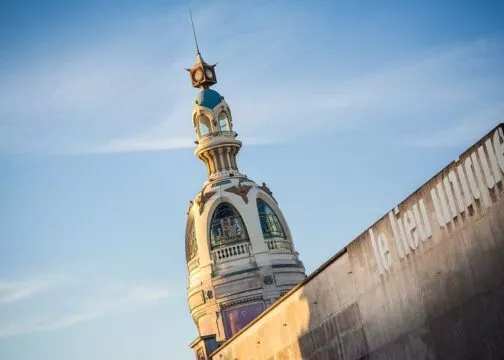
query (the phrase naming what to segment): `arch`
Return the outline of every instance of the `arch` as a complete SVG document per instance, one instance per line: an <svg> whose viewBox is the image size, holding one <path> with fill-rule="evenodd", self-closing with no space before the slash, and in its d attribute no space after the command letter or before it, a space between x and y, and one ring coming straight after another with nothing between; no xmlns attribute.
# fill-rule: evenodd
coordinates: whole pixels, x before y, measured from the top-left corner
<svg viewBox="0 0 504 360"><path fill-rule="evenodd" d="M186 228L186 261L188 262L194 258L198 255L198 248L194 221L191 216L189 220L188 219L188 224Z"/></svg>
<svg viewBox="0 0 504 360"><path fill-rule="evenodd" d="M202 114L197 116L197 123L198 137L202 137L207 135L211 133L212 129L210 121L210 119L205 115Z"/></svg>
<svg viewBox="0 0 504 360"><path fill-rule="evenodd" d="M223 132L226 131L231 131L231 128L229 118L226 112L225 111L221 111L218 116L218 125L219 131Z"/></svg>
<svg viewBox="0 0 504 360"><path fill-rule="evenodd" d="M256 201L263 236L265 239L274 238L280 238L287 239L285 232L278 217L271 207L267 203L258 197Z"/></svg>
<svg viewBox="0 0 504 360"><path fill-rule="evenodd" d="M238 212L230 203L222 202L215 208L210 225L210 244L212 249L222 246L226 246L233 243L249 241L248 233L242 218Z"/></svg>

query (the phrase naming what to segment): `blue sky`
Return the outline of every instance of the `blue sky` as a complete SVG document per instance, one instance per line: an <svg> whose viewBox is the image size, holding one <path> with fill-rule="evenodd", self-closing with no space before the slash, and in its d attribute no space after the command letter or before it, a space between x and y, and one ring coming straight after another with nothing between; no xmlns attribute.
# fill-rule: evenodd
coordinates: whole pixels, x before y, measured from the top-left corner
<svg viewBox="0 0 504 360"><path fill-rule="evenodd" d="M0 358L8 360L57 359L193 359L187 345L197 334L185 303L186 273L184 247L185 214L189 200L197 193L205 179L204 165L193 156L192 105L195 93L184 68L193 65L195 53L185 1L21 1L1 2L0 17ZM201 50L207 62L217 62L218 89L232 108L234 125L244 143L239 159L239 169L257 182L265 181L274 193L293 231L295 244L309 273L373 223L504 118L504 4L500 1L360 1L191 1Z"/></svg>

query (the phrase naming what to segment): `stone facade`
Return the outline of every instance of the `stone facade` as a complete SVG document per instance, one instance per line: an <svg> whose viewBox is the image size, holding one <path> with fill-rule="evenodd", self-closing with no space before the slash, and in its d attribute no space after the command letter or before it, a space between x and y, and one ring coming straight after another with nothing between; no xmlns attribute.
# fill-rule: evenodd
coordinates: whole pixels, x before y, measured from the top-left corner
<svg viewBox="0 0 504 360"><path fill-rule="evenodd" d="M229 106L218 92L208 88L217 82L214 65L207 65L198 52L195 65L190 70L192 84L201 90L196 97L192 117L196 140L195 156L205 163L208 177L199 193L189 204L186 231L186 257L189 275L187 293L189 309L198 331L199 336L191 345L198 359L207 359L209 354L222 342L231 337L297 284L306 278L304 267L295 250L292 236L287 223L271 191L265 184L259 185L238 170L237 155L242 145L235 132Z"/></svg>
<svg viewBox="0 0 504 360"><path fill-rule="evenodd" d="M188 212L188 238L190 233L190 228L194 226L197 247L197 251L193 258L188 260L189 272L188 299L191 313L201 336L216 335L218 341L224 341L275 301L305 278L304 268L295 251L288 226L274 199L252 181L245 178L235 178L220 182L210 183L203 189L204 193L214 193L206 200L203 210L194 201ZM212 216L220 204L231 204L243 220L243 226L247 233L247 239L212 248L211 231ZM258 199L264 201L277 215L285 234L286 239L265 239L261 228L257 204ZM240 192L227 190L239 188L239 184L249 187L245 200ZM237 316L237 310L246 312L241 321ZM198 265L190 266L196 260Z"/></svg>
<svg viewBox="0 0 504 360"><path fill-rule="evenodd" d="M504 359L504 128L501 124L378 221L238 333L211 354L212 360L352 359Z"/></svg>

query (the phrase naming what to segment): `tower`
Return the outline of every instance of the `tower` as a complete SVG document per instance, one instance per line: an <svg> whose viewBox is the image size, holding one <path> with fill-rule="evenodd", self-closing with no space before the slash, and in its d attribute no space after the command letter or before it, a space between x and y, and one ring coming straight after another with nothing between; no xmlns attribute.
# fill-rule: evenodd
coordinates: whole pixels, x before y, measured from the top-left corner
<svg viewBox="0 0 504 360"><path fill-rule="evenodd" d="M277 299L306 277L304 267L295 250L289 227L272 193L265 183L257 184L239 171L236 159L242 145L235 132L230 109L223 96L209 87L217 83L214 65L210 65L205 62L198 51L194 67L188 69L193 86L199 89L193 108L192 119L197 145L194 153L206 166L208 178L194 200L189 204L186 231L186 257L189 276L187 294L190 312L199 332L199 337L192 345L199 359L204 359L219 343L231 337Z"/></svg>

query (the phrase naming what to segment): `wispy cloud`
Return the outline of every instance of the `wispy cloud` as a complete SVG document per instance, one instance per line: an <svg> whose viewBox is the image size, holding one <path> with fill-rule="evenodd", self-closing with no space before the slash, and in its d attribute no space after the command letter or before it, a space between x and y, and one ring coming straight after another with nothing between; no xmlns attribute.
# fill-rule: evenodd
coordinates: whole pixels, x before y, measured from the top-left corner
<svg viewBox="0 0 504 360"><path fill-rule="evenodd" d="M13 303L30 297L49 289L57 284L62 282L66 277L62 276L38 276L29 280L7 281L0 281L0 304Z"/></svg>
<svg viewBox="0 0 504 360"><path fill-rule="evenodd" d="M137 311L151 307L169 298L175 296L168 287L162 286L129 286L105 295L91 297L84 303L80 309L63 315L49 318L46 316L33 316L26 320L15 321L7 324L0 324L0 338L5 338L18 335L40 332L46 332L64 328L87 322L113 314Z"/></svg>
<svg viewBox="0 0 504 360"><path fill-rule="evenodd" d="M143 134L126 138L112 140L103 145L93 146L87 149L81 149L76 151L79 153L107 153L124 152L147 151L165 150L185 148L189 148L194 146L194 139L189 137L179 137L175 138L171 137L164 137L159 135L147 133L148 134Z"/></svg>
<svg viewBox="0 0 504 360"><path fill-rule="evenodd" d="M366 74L338 72L339 64L352 61L350 52L339 58L323 46L310 48L303 54L299 43L308 43L312 34L300 34L297 15L288 13L290 7L281 10L287 15L280 21L266 21L265 14L280 13L273 8L279 4L266 2L246 10L251 23L264 24L253 29L242 27L227 5L220 3L201 6L195 15L200 33L204 36L208 27L212 27L212 39L202 37L206 47L219 54L209 54L209 61L217 55L222 62L218 67L218 87L232 108L235 126L243 141L252 137L258 143L291 139L310 132L334 132L350 123L359 126L380 122L385 124L412 122L412 118L421 119L424 125L449 128L463 121L461 115L492 107L504 99L501 83L504 76L499 66L504 50L504 44L501 38L474 39L466 42L419 49L400 58L374 63ZM194 138L190 116L194 92L183 68L191 65L193 52L187 20L176 11L151 18L143 18L132 24L129 32L114 38L106 36L92 48L62 55L60 59L51 63L33 63L26 68L12 69L0 85L0 151L23 152L100 153L159 150L192 147ZM322 70L318 57L331 57L331 71ZM216 18L230 18L231 23L215 28ZM249 44L261 44L261 51L254 50ZM161 43L169 44L169 49L162 49ZM158 34L168 34L161 42ZM301 41L296 41L298 35L306 37ZM188 34L186 38L180 39L180 33Z"/></svg>
<svg viewBox="0 0 504 360"><path fill-rule="evenodd" d="M310 78L299 76L300 87L289 87L282 83L271 82L266 88L243 88L238 84L226 84L226 93L232 107L236 128L247 137L258 139L265 137L278 141L299 136L308 132L336 131L350 123L359 126L382 122L412 122L412 118L429 119L422 122L424 127L448 125L468 134L475 130L479 131L493 121L503 111L500 102L504 97L504 93L498 90L498 79L479 73L486 62L494 63L504 48L504 44L498 39L481 39L435 50L379 71L343 81L324 78L324 82L335 83L329 87L313 74ZM102 146L94 147L95 152L159 150L194 146L191 136L173 137L173 129L180 126L180 119L187 118L190 110L188 106L157 124L148 132L124 138L115 139ZM417 139L410 144L428 144L427 139ZM475 114L470 121L467 115L462 115L465 111ZM467 135L462 137L458 133L457 140L463 142ZM452 143L448 138L438 143ZM439 133L439 140L447 134ZM189 129L190 125L187 119L185 126ZM490 91L493 97L485 98ZM483 106L485 110L474 111Z"/></svg>

